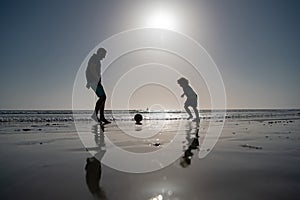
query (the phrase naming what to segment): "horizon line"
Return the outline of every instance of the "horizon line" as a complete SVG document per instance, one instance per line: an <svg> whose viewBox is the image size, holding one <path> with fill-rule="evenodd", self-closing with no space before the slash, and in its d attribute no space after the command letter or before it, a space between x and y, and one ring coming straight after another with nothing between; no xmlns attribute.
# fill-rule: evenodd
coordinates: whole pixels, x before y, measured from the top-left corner
<svg viewBox="0 0 300 200"><path fill-rule="evenodd" d="M223 108L211 109L206 108L202 109L197 109L200 110L237 110L300 110L300 108ZM22 109L16 108L18 109L0 109L0 111L9 111L13 110L28 111L59 111L57 110L64 111L83 111L94 110L92 109L76 109L78 110L70 109ZM134 111L148 111L145 109L106 109L106 111L123 111L127 110ZM166 111L184 111L184 109L166 109ZM155 111L164 111L162 110L152 110Z"/></svg>

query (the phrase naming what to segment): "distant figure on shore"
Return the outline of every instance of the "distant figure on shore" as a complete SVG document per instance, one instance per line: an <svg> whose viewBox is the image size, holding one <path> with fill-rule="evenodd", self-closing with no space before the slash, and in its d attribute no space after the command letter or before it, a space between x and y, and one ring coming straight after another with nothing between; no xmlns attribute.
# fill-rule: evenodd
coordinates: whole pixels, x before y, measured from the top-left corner
<svg viewBox="0 0 300 200"><path fill-rule="evenodd" d="M178 79L177 81L179 85L183 88L183 92L185 92L180 96L182 97L186 96L187 97L186 101L184 105L184 107L189 116L187 119L189 120L193 118L193 117L189 108L191 106L194 111L195 115L195 119L192 121L198 122L200 121L199 114L197 107L197 95L194 91L189 84L189 83L187 79L182 77L183 78Z"/></svg>
<svg viewBox="0 0 300 200"><path fill-rule="evenodd" d="M98 122L105 124L112 123L105 119L104 114L105 103L106 99L106 95L103 87L101 83L101 63L100 61L104 58L105 58L107 51L103 48L98 48L97 53L92 55L88 62L88 65L86 71L86 78L87 82L86 87L89 88L87 89L92 88L98 97L99 98L95 106L94 112L91 117L92 117L92 119ZM100 117L97 116L100 111Z"/></svg>

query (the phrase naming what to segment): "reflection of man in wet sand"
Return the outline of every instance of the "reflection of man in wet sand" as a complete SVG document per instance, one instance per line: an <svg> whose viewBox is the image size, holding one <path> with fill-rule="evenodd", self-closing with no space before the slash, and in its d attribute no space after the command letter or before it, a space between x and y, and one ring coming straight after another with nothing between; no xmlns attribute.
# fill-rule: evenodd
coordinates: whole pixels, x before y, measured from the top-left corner
<svg viewBox="0 0 300 200"><path fill-rule="evenodd" d="M96 103L93 115L91 116L95 121L104 123L105 124L110 123L109 121L105 119L104 114L104 110L105 106L106 96L105 92L101 83L101 62L100 62L106 55L106 50L103 48L98 48L97 53L92 55L88 63L88 65L86 71L86 75L87 83L86 87L89 89L91 87L99 98L97 102ZM98 114L100 110L100 118L98 118Z"/></svg>
<svg viewBox="0 0 300 200"><path fill-rule="evenodd" d="M95 141L98 146L97 150L97 154L94 156L86 159L86 164L85 168L86 174L86 183L89 189L92 194L96 199L103 200L107 199L105 193L100 186L100 182L102 170L101 165L101 160L106 152L105 148L104 131L104 126L102 125L97 125L99 124L92 126L92 132L95 136Z"/></svg>
<svg viewBox="0 0 300 200"><path fill-rule="evenodd" d="M186 111L189 115L188 120L193 118L193 117L189 108L187 107L192 107L196 116L196 118L192 121L198 122L200 121L199 114L197 107L197 95L194 91L189 84L188 80L182 77L177 81L179 85L183 88L184 93L180 96L182 97L186 96L187 98L184 107Z"/></svg>
<svg viewBox="0 0 300 200"><path fill-rule="evenodd" d="M89 189L92 194L98 199L106 199L106 196L104 192L100 187L99 184L101 177L101 162L94 157L90 157L92 158L87 158L86 163L85 169L86 171L86 182Z"/></svg>

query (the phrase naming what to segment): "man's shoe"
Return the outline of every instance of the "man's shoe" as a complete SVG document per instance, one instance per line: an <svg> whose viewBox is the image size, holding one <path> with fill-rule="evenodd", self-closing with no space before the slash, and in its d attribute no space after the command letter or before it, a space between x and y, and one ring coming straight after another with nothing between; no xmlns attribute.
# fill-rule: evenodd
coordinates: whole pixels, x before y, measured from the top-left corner
<svg viewBox="0 0 300 200"><path fill-rule="evenodd" d="M111 122L105 119L101 119L100 121L101 121L103 125L108 124L112 123Z"/></svg>

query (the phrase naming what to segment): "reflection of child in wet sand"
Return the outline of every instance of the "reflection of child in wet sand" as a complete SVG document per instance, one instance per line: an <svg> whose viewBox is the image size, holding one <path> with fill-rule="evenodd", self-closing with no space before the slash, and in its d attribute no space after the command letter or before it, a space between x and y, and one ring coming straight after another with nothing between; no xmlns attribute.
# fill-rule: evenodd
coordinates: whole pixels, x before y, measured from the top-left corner
<svg viewBox="0 0 300 200"><path fill-rule="evenodd" d="M193 117L189 108L187 107L192 107L195 113L195 118L193 121L199 122L200 121L199 114L197 107L197 95L194 91L189 84L188 80L182 77L177 81L179 85L183 88L184 93L180 96L182 97L186 96L187 97L186 101L184 105L184 107L186 111L189 115L188 120L193 118Z"/></svg>
<svg viewBox="0 0 300 200"><path fill-rule="evenodd" d="M199 130L197 127L196 131L195 136L192 140L190 133L191 130L192 132L192 129L190 130L187 136L187 140L189 144L188 148L189 149L185 150L184 154L181 158L180 161L180 165L184 168L189 167L187 166L191 165L191 161L194 154L193 155L192 150L194 150L198 149L199 145Z"/></svg>

